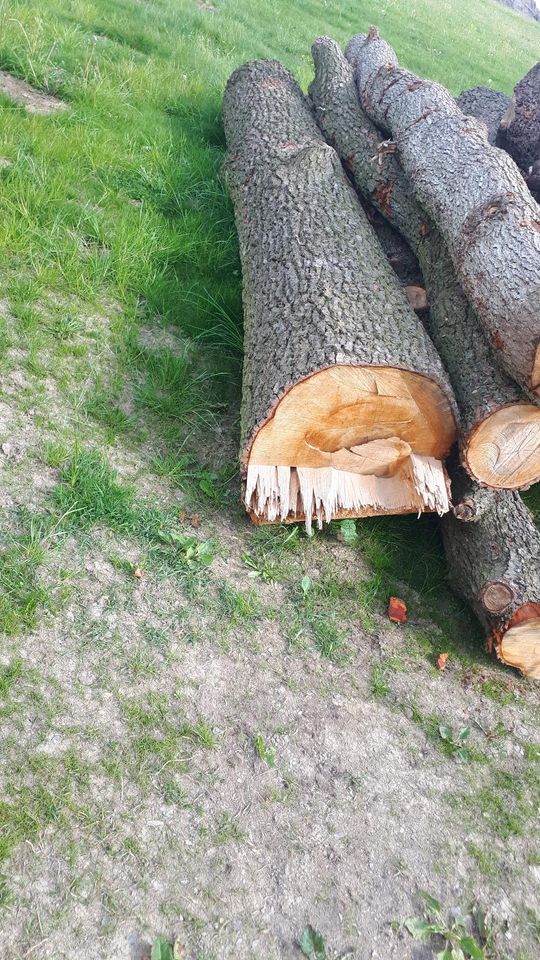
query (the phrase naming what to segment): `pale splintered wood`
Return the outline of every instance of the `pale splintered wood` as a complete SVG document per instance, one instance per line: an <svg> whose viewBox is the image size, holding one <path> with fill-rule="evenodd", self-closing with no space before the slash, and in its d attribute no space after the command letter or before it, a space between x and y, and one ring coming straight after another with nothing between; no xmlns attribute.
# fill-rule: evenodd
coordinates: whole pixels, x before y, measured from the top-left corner
<svg viewBox="0 0 540 960"><path fill-rule="evenodd" d="M524 675L534 679L540 679L540 616L511 627L504 635L499 646L499 656L504 662L521 670Z"/></svg>
<svg viewBox="0 0 540 960"><path fill-rule="evenodd" d="M319 371L299 382L284 395L257 433L249 451L249 464L323 467L331 465L331 453L364 444L371 440L397 438L409 444L413 452L443 460L455 440L456 426L451 407L440 386L424 375L391 367L336 365Z"/></svg>
<svg viewBox="0 0 540 960"><path fill-rule="evenodd" d="M466 466L470 473L481 483L494 488L505 489L523 489L538 481L540 477L540 408L530 404L514 404L502 408L482 421L470 437L465 454Z"/></svg>
<svg viewBox="0 0 540 960"><path fill-rule="evenodd" d="M246 508L256 519L271 523L305 519L306 528L309 533L314 517L320 527L340 515L398 514L412 512L436 511L441 515L449 510L447 478L442 463L434 458L412 454L403 460L393 475L384 477L350 472L332 467L296 467L252 464L248 466L245 496Z"/></svg>

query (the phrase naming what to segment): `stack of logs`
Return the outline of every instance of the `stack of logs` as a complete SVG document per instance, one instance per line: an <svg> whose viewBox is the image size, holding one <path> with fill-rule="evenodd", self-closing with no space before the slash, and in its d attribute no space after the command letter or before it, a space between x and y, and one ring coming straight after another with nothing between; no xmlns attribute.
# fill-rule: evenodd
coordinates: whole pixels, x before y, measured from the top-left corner
<svg viewBox="0 0 540 960"><path fill-rule="evenodd" d="M518 492L540 480L540 109L540 63L517 85L513 99L484 87L464 92L456 101L445 88L401 68L394 52L373 27L368 34L353 37L344 54L334 41L321 37L312 46L315 74L307 99L288 70L276 61L253 61L236 70L226 86L223 113L228 152L223 170L234 204L242 260L245 340L241 426L241 457L246 508L254 522L329 521L336 518L435 511L439 514L452 584L474 607L499 658L533 677L540 677L540 535Z"/></svg>

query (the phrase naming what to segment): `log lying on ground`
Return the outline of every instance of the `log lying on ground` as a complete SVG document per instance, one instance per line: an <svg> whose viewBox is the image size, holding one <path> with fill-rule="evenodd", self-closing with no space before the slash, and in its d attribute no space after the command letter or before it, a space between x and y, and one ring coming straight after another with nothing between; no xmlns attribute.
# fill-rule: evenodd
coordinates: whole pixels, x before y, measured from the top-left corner
<svg viewBox="0 0 540 960"><path fill-rule="evenodd" d="M511 98L499 91L483 86L478 86L462 92L456 99L457 106L463 113L483 122L486 126L488 142L494 146L498 144L499 127L511 103Z"/></svg>
<svg viewBox="0 0 540 960"><path fill-rule="evenodd" d="M477 317L460 287L442 237L420 208L394 152L381 141L381 133L368 118L359 104L351 68L337 44L328 38L319 38L312 47L316 76L310 88L310 96L318 123L326 137L343 159L359 192L405 236L419 260L430 307L428 329L451 377L461 414L461 450L463 461L470 473L481 483L498 488L520 489L540 479L540 407L524 401L518 388L498 366Z"/></svg>
<svg viewBox="0 0 540 960"><path fill-rule="evenodd" d="M245 503L254 520L261 522L322 519L427 510L445 511L449 505L442 462L456 436L453 393L437 353L407 301L333 149L325 143L297 83L284 67L275 61L255 61L240 68L230 78L224 96L223 112L228 151L224 172L234 204L242 264L245 323L245 351L241 419L241 459L245 483Z"/></svg>
<svg viewBox="0 0 540 960"><path fill-rule="evenodd" d="M519 669L527 676L540 680L540 534L529 511L517 493L506 491L493 491L480 488L460 469L451 469L454 510L442 519L441 525L451 585L458 594L471 604L486 631L489 643L503 662Z"/></svg>
<svg viewBox="0 0 540 960"><path fill-rule="evenodd" d="M413 286L421 287L424 283L418 259L407 242L371 204L364 202L364 208L381 246L390 264L404 287Z"/></svg>
<svg viewBox="0 0 540 960"><path fill-rule="evenodd" d="M399 67L395 53L374 29L366 36L356 36L348 46L348 56L354 63L356 80L361 104L373 121L390 132L397 146L400 160L418 199L442 233L464 291L477 310L500 363L523 388L540 394L540 211L515 164L507 154L488 144L483 126L462 113L447 90L438 84L422 79Z"/></svg>
<svg viewBox="0 0 540 960"><path fill-rule="evenodd" d="M538 62L515 87L513 97L501 121L499 137L501 143L514 159L520 168L531 191L537 200L540 200L540 62Z"/></svg>

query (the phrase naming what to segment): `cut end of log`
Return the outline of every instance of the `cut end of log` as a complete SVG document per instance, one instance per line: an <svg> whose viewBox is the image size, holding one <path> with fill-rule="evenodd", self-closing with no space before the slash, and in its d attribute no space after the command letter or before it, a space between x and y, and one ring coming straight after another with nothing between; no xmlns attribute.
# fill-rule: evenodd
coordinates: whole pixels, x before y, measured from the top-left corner
<svg viewBox="0 0 540 960"><path fill-rule="evenodd" d="M533 604L529 603L520 608L513 616L508 627L499 642L497 649L498 656L503 662L520 670L524 675L533 679L540 679L540 604Z"/></svg>
<svg viewBox="0 0 540 960"><path fill-rule="evenodd" d="M514 592L509 584L502 581L491 581L484 586L480 596L481 601L485 609L492 614L503 614L510 606L514 598Z"/></svg>
<svg viewBox="0 0 540 960"><path fill-rule="evenodd" d="M464 462L468 471L479 483L497 489L512 489L517 490L526 488L540 479L540 408L532 404L513 404L501 408L483 420L469 438L467 448L464 455Z"/></svg>
<svg viewBox="0 0 540 960"><path fill-rule="evenodd" d="M314 518L320 524L338 517L435 511L441 514L449 509L447 479L442 462L454 440L456 427L450 406L441 388L427 377L397 368L383 367L338 365L321 370L294 385L281 399L254 438L248 459L245 505L255 522L292 522L304 519L308 530Z"/></svg>

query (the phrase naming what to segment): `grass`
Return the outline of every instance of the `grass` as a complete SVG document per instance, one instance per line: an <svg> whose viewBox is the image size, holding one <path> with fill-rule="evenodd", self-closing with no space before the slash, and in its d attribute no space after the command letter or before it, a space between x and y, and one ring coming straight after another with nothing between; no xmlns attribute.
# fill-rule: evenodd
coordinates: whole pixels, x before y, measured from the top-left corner
<svg viewBox="0 0 540 960"><path fill-rule="evenodd" d="M25 537L14 541L0 551L0 633L10 635L18 633L23 629L32 629L38 624L38 609L48 601L48 591L40 584L38 571L45 554L40 544L33 542L31 538Z"/></svg>

